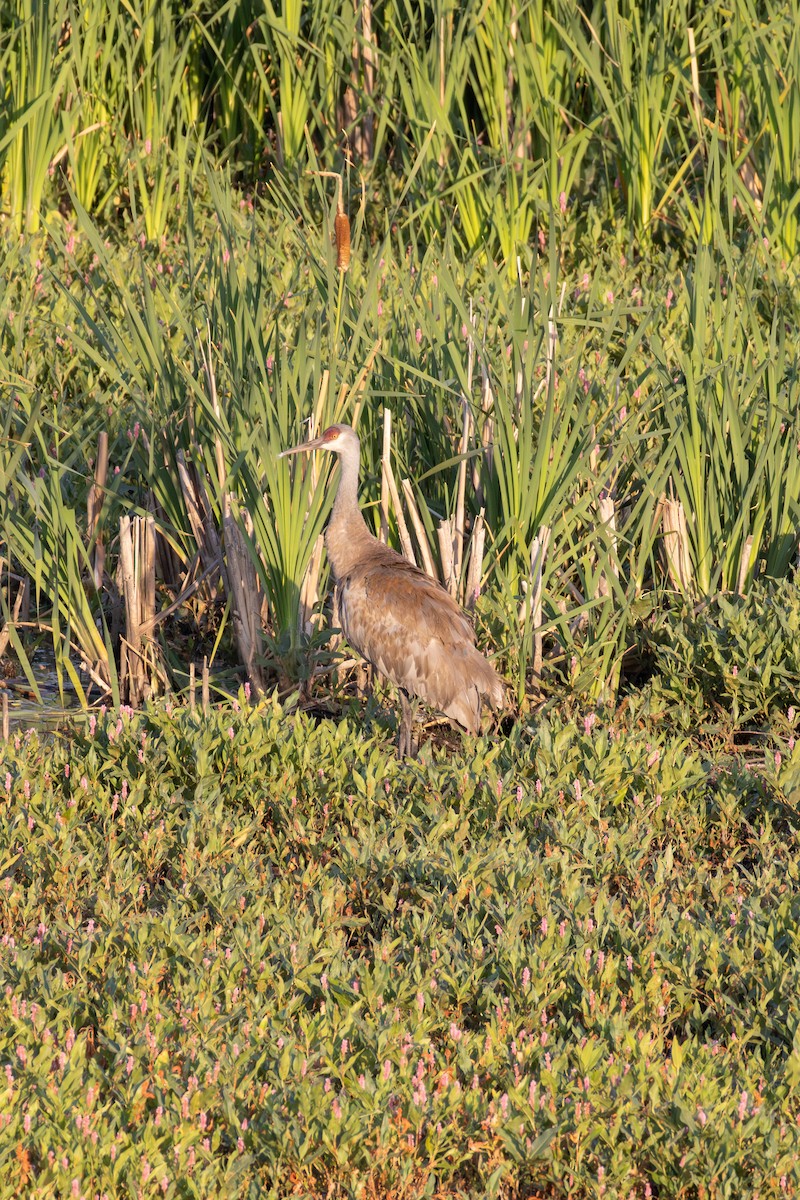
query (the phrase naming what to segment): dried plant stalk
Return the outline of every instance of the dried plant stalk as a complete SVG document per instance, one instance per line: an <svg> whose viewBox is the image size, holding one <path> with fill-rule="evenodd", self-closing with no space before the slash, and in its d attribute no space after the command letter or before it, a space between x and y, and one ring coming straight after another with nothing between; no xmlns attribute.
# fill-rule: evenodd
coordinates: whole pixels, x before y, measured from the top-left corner
<svg viewBox="0 0 800 1200"><path fill-rule="evenodd" d="M616 529L616 522L615 501L609 494L602 494L598 501L597 509L600 522L604 525L611 536L611 544L613 551L611 558L611 570L617 579L619 577L619 567L617 557L617 549L618 543ZM611 585L604 568L598 582L598 595L608 597L611 593Z"/></svg>
<svg viewBox="0 0 800 1200"><path fill-rule="evenodd" d="M319 598L318 593L319 578L324 546L324 536L320 533L315 543L301 586L299 602L299 627L301 632L308 636L313 632L315 609Z"/></svg>
<svg viewBox="0 0 800 1200"><path fill-rule="evenodd" d="M540 630L543 617L543 570L551 536L551 528L543 525L533 541L531 553L531 619L534 629L534 648L532 670L532 676L537 683L541 681L543 654L543 636Z"/></svg>
<svg viewBox="0 0 800 1200"><path fill-rule="evenodd" d="M432 578L438 578L428 542L426 532L420 516L410 479L404 478L401 483L409 514L416 536L425 572Z"/></svg>
<svg viewBox="0 0 800 1200"><path fill-rule="evenodd" d="M663 497L659 507L662 530L662 540L666 558L668 575L672 584L676 589L687 592L691 590L693 583L689 538L684 508L681 502L671 498Z"/></svg>
<svg viewBox="0 0 800 1200"><path fill-rule="evenodd" d="M453 555L453 529L450 520L446 518L440 522L437 531L442 569L442 582L452 596L456 599L457 589L457 579L454 572Z"/></svg>
<svg viewBox="0 0 800 1200"><path fill-rule="evenodd" d="M753 536L749 535L746 539L742 547L739 569L737 587L738 594L744 596L745 592L745 587L750 567L750 560L752 552L753 542Z"/></svg>
<svg viewBox="0 0 800 1200"><path fill-rule="evenodd" d="M131 518L124 516L120 520L120 545L119 568L120 583L125 607L125 636L122 640L121 657L120 684L131 706L136 707L151 694L151 671L156 665L155 647L147 640L144 627L152 627L155 616L155 522L152 516Z"/></svg>
<svg viewBox="0 0 800 1200"><path fill-rule="evenodd" d="M20 583L17 593L12 612L10 622L6 623L0 631L0 659L5 653L10 637L8 630L8 624L16 625L19 620L24 598L29 591L30 585L30 581L27 579ZM11 581L9 576L9 594L11 589L10 586Z"/></svg>
<svg viewBox="0 0 800 1200"><path fill-rule="evenodd" d="M395 511L402 550L405 557L416 566L416 558L414 554L413 545L404 516L390 460L391 414L390 410L384 409L384 451L382 457L382 480L385 476L387 488ZM389 431L387 438L387 427Z"/></svg>
<svg viewBox="0 0 800 1200"><path fill-rule="evenodd" d="M474 611L480 591L485 540L485 526L484 515L485 511L482 507L474 523L470 546L470 558L466 586L465 606L470 611Z"/></svg>

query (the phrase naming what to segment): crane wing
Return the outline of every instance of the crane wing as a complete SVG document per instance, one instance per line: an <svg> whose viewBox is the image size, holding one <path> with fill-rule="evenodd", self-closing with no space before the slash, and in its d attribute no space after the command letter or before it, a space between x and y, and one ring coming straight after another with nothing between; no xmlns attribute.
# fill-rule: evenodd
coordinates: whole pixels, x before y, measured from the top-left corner
<svg viewBox="0 0 800 1200"><path fill-rule="evenodd" d="M382 673L409 693L419 697L474 732L478 728L482 695L496 706L503 702L503 689L496 672L475 647L474 631L468 618L444 588L394 552L380 546L336 583L341 625L350 644Z"/></svg>

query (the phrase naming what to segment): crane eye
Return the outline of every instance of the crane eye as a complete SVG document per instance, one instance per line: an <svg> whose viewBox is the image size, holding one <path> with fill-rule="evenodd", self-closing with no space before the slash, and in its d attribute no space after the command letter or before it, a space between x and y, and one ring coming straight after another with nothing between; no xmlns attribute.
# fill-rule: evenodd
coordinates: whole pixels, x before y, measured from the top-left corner
<svg viewBox="0 0 800 1200"><path fill-rule="evenodd" d="M335 425L325 430L322 435L323 440L327 442L334 440L338 436L339 432L338 428Z"/></svg>

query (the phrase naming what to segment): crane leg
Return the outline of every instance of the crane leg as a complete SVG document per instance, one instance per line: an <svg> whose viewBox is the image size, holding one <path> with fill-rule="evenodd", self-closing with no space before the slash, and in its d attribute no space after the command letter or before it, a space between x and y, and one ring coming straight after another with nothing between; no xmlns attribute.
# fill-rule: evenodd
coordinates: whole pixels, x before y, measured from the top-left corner
<svg viewBox="0 0 800 1200"><path fill-rule="evenodd" d="M418 745L413 738L413 721L414 709L405 692L400 688L400 697L402 713L398 742L398 756L402 758L415 756L418 750Z"/></svg>

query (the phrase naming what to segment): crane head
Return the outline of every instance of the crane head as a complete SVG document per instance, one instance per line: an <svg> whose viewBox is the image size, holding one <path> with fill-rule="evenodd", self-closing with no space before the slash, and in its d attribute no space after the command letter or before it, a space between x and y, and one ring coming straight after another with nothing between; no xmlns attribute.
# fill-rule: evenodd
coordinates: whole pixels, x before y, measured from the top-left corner
<svg viewBox="0 0 800 1200"><path fill-rule="evenodd" d="M278 457L284 457L298 453L322 449L340 453L359 451L359 440L353 429L349 425L341 424L336 424L327 428L319 437L283 451Z"/></svg>

